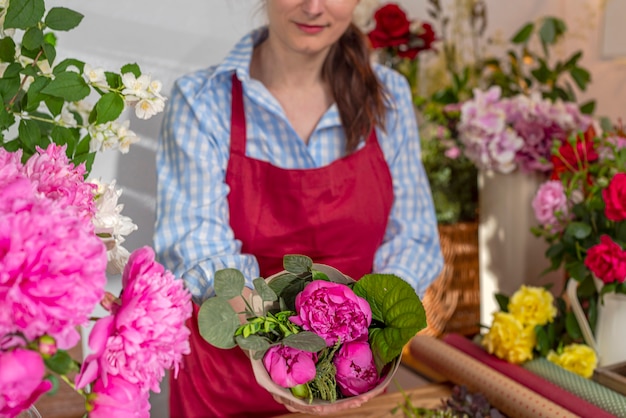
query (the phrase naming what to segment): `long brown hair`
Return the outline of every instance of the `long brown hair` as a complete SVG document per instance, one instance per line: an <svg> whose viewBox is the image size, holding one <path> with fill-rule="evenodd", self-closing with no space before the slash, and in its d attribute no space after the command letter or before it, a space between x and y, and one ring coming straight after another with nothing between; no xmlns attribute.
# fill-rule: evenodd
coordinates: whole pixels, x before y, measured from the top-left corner
<svg viewBox="0 0 626 418"><path fill-rule="evenodd" d="M352 23L347 30L331 48L322 69L322 77L329 82L334 99L337 105L342 124L347 138L346 151L352 153L357 147L362 137L366 137L375 126L385 129L385 116L386 102L384 89L371 67L369 46L364 34Z"/></svg>

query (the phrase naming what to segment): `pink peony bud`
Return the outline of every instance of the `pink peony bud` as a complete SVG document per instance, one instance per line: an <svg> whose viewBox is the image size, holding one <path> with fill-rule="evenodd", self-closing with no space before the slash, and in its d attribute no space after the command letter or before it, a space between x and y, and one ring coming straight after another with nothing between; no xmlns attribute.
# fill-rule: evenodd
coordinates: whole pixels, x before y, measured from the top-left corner
<svg viewBox="0 0 626 418"><path fill-rule="evenodd" d="M37 352L19 348L15 350L7 352L0 352L0 416L15 416L20 412L28 408L38 399L40 395L46 392L52 388L51 382L43 380L45 373L45 368L42 357Z"/></svg>
<svg viewBox="0 0 626 418"><path fill-rule="evenodd" d="M45 335L39 338L39 351L45 360L46 359L54 356L57 350L56 340L52 337L48 335Z"/></svg>
<svg viewBox="0 0 626 418"><path fill-rule="evenodd" d="M138 385L132 384L118 376L110 376L107 380L106 386L101 379L95 382L93 389L93 393L95 397L90 395L89 404L89 418L148 418L150 415L149 392L141 390Z"/></svg>
<svg viewBox="0 0 626 418"><path fill-rule="evenodd" d="M313 359L314 354L285 346L272 346L265 354L263 358L263 363L271 378L274 382L283 387L289 388L309 382L315 377L316 373L315 363Z"/></svg>
<svg viewBox="0 0 626 418"><path fill-rule="evenodd" d="M378 384L379 380L372 352L368 342L355 341L343 344L335 356L333 361L337 369L336 380L342 394L346 396L355 396L366 392L372 389Z"/></svg>

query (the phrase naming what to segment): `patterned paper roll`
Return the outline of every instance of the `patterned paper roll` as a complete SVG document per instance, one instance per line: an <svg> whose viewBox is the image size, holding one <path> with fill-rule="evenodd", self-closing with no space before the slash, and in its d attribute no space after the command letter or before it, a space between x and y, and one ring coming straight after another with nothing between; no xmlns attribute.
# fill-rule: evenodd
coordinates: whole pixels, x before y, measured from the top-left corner
<svg viewBox="0 0 626 418"><path fill-rule="evenodd" d="M483 393L488 399L492 405L500 410L505 414L513 417L528 418L553 417L577 417L574 414L500 373L483 364L455 348L433 337L425 336L415 336L410 343L410 351L413 356L444 375L456 384L465 385L471 390Z"/></svg>

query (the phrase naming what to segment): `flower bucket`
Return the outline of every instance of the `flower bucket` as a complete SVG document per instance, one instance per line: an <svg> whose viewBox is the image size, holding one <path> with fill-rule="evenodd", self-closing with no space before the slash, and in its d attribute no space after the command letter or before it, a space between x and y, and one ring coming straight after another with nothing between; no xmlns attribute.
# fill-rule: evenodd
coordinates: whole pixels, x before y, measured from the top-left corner
<svg viewBox="0 0 626 418"><path fill-rule="evenodd" d="M622 294L610 293L604 294L598 305L598 314L596 334L594 335L584 313L577 296L578 281L570 280L567 287L567 292L569 300L584 337L586 343L595 350L598 356L599 366L606 366L626 361L626 352L623 341L623 331L626 320L626 295ZM603 285L602 281L595 279L596 288L600 291Z"/></svg>
<svg viewBox="0 0 626 418"><path fill-rule="evenodd" d="M309 411L313 413L320 412L323 406L332 404L340 409L345 403L345 407L355 407L384 392L390 383L398 368L401 362L401 356L399 356L384 368L383 373L385 377L374 388L367 392L359 395L345 398L332 402L315 399L310 403L305 399L301 399L293 395L289 389L282 387L274 382L270 377L261 359L255 360L251 352L250 358L254 374L258 384L286 405L309 407ZM338 270L327 265L314 263L312 268L327 275L332 282L346 284L354 282L353 279L343 274ZM262 314L266 309L271 308L273 304L263 305L261 298L257 295L253 295L251 302L252 306L257 314ZM274 279L286 273L285 270L267 278L266 282L270 282ZM321 408L318 412L315 408Z"/></svg>

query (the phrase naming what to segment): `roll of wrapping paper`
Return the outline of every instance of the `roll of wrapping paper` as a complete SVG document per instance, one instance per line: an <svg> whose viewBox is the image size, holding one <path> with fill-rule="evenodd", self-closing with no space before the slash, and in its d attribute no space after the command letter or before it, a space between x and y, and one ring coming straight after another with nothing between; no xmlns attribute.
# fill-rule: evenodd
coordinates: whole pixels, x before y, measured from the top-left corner
<svg viewBox="0 0 626 418"><path fill-rule="evenodd" d="M573 413L520 384L446 343L433 337L418 335L411 340L409 348L413 356L444 375L454 383L467 386L469 390L479 392L486 396L492 405L508 416L524 418L557 417L577 417Z"/></svg>
<svg viewBox="0 0 626 418"><path fill-rule="evenodd" d="M526 369L521 366L509 363L488 353L482 348L463 336L456 334L448 334L442 338L443 341L484 364L501 373L553 402L574 413L582 417L599 418L610 418L614 416L610 413L600 408L597 404L591 403L558 385L553 383Z"/></svg>
<svg viewBox="0 0 626 418"><path fill-rule="evenodd" d="M619 393L592 380L583 378L575 374L571 373L559 366L554 364L543 358L539 358L534 360L524 363L524 368L565 389L613 414L612 416L621 417L626 417L626 397Z"/></svg>

